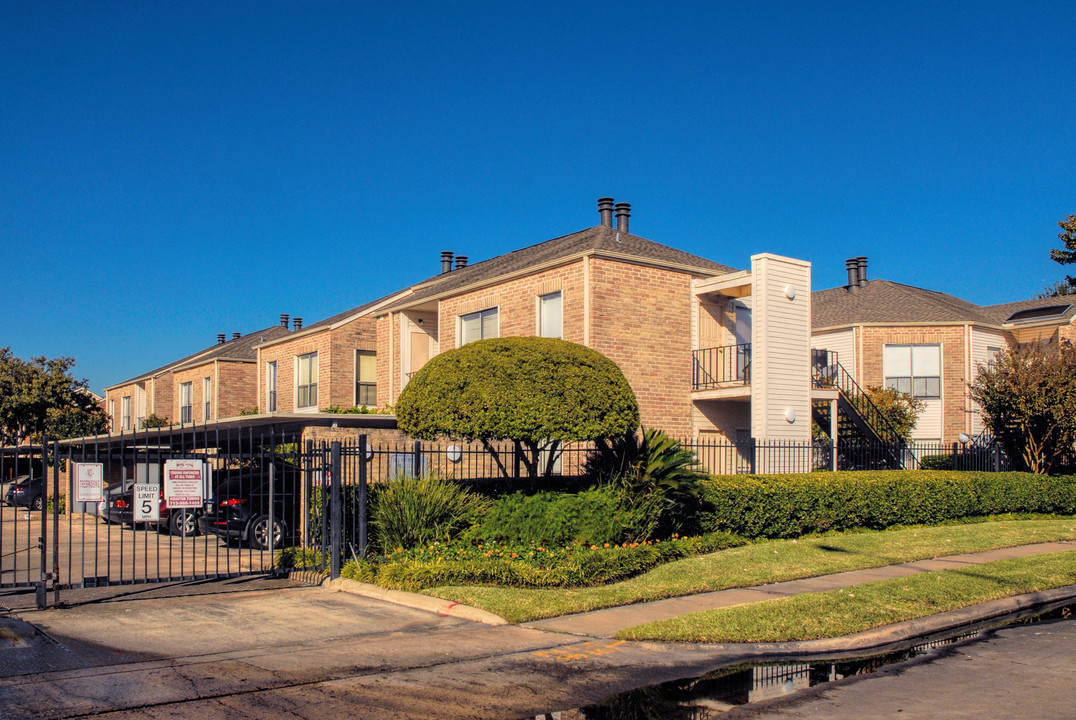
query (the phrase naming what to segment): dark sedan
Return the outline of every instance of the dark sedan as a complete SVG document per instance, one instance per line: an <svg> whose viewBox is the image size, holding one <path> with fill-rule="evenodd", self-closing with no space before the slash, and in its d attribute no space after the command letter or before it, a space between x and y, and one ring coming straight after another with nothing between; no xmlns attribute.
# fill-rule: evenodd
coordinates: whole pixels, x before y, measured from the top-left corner
<svg viewBox="0 0 1076 720"><path fill-rule="evenodd" d="M38 477L22 476L10 485L5 496L5 503L14 506L25 506L32 510L41 510L45 500L45 487L42 478Z"/></svg>
<svg viewBox="0 0 1076 720"><path fill-rule="evenodd" d="M272 518L270 523L270 486L268 466L247 468L220 474L213 498L204 505L204 512L198 519L199 530L217 535L226 540L237 540L249 543L252 548L259 550L274 549L293 539L299 525L298 513L301 472L297 466L282 462L277 462L273 488Z"/></svg>
<svg viewBox="0 0 1076 720"><path fill-rule="evenodd" d="M159 495L159 523L159 527L167 527L171 534L192 536L198 534L197 518L201 513L200 509L185 508L179 509L170 509L165 501L163 491ZM100 515L109 522L129 524L134 524L134 485L126 490L110 492L102 504Z"/></svg>

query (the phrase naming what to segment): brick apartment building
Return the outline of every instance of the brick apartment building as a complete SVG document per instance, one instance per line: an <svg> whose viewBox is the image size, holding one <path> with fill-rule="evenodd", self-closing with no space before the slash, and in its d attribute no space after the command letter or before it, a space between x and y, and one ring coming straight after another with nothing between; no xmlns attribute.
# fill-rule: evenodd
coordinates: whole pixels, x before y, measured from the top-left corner
<svg viewBox="0 0 1076 720"><path fill-rule="evenodd" d="M1076 340L1076 307L1066 298L1047 298L981 307L951 295L884 280L867 280L865 257L847 259L848 284L814 293L811 347L838 352L839 361L861 386L889 386L913 394L925 404L913 433L913 439L955 442L961 434L975 437L984 429L977 407L968 394L968 386L978 375L979 367L988 365L999 350L1022 343L1041 342L1052 348Z"/></svg>

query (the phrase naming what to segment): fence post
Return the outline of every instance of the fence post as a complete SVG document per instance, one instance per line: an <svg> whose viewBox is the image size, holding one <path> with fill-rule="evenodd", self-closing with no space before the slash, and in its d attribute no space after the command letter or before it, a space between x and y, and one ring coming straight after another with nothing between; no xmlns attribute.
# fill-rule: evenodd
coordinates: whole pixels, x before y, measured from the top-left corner
<svg viewBox="0 0 1076 720"><path fill-rule="evenodd" d="M58 440L53 439L53 484L54 490L53 513L53 576L54 606L59 606L60 570L60 552L59 529L60 500L59 471L60 462ZM69 478L71 473L71 464L68 462L68 472ZM68 493L67 500L69 503L71 499ZM70 553L67 561L70 563Z"/></svg>
<svg viewBox="0 0 1076 720"><path fill-rule="evenodd" d="M829 445L830 445L831 471L835 472L838 470L837 443L835 439L831 438Z"/></svg>
<svg viewBox="0 0 1076 720"><path fill-rule="evenodd" d="M365 556L367 545L367 440L366 434L360 434L358 440L358 492L359 536L358 540L360 557Z"/></svg>
<svg viewBox="0 0 1076 720"><path fill-rule="evenodd" d="M331 458L331 498L330 502L331 512L331 544L330 579L337 579L340 575L340 562L342 554L342 541L341 456L341 442L333 441L330 446Z"/></svg>
<svg viewBox="0 0 1076 720"><path fill-rule="evenodd" d="M40 552L39 565L39 581L36 588L36 604L38 609L45 609L47 605L47 582L48 578L47 551L47 534L48 524L47 519L48 481L48 436L43 435L41 441L41 464L42 500L40 514L41 527L38 540ZM33 463L31 454L30 471L30 476L33 477Z"/></svg>

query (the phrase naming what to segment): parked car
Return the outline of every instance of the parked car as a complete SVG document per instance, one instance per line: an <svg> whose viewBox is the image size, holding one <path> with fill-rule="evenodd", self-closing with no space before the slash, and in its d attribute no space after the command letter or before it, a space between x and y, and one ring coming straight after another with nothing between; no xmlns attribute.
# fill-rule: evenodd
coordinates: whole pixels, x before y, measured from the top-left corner
<svg viewBox="0 0 1076 720"><path fill-rule="evenodd" d="M26 475L18 478L9 486L5 496L5 503L14 506L25 506L32 510L41 510L45 499L45 483L41 477L33 477Z"/></svg>
<svg viewBox="0 0 1076 720"><path fill-rule="evenodd" d="M200 532L215 534L225 540L236 540L249 543L252 548L259 550L275 549L294 539L299 529L299 515L301 484L301 472L297 465L277 460L273 491L272 527L270 529L269 496L270 482L268 464L251 463L248 467L217 473L213 498L204 505L204 512L197 518Z"/></svg>
<svg viewBox="0 0 1076 720"><path fill-rule="evenodd" d="M159 522L155 523L159 528L167 528L171 534L193 536L198 534L198 516L202 513L200 508L188 508L172 509L167 506L162 489L159 495ZM99 506L99 514L108 522L134 524L134 484L125 490L118 489L109 493Z"/></svg>

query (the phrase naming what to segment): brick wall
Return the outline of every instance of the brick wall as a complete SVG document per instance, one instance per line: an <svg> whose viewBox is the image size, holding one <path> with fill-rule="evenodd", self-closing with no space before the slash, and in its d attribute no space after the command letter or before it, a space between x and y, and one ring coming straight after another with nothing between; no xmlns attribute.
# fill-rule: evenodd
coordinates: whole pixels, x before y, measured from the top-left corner
<svg viewBox="0 0 1076 720"><path fill-rule="evenodd" d="M191 421L195 423L202 423L213 419L214 405L212 394L210 396L210 418L205 418L204 405L205 400L203 388L203 381L205 377L211 377L211 394L217 382L214 364L212 362L182 370L172 374L173 390L173 404L169 417L174 423L180 423L182 416L180 411L181 395L180 387L183 383L190 382L192 402L191 415Z"/></svg>
<svg viewBox="0 0 1076 720"><path fill-rule="evenodd" d="M217 407L212 410L214 416L209 419L218 419L238 416L241 411L250 409L257 405L257 370L255 362L235 362L221 361L216 363L217 378L213 381L219 383L214 392L217 397Z"/></svg>
<svg viewBox="0 0 1076 720"><path fill-rule="evenodd" d="M361 317L330 332L331 358L331 365L327 367L326 381L328 385L324 396L319 393L319 407L323 408L333 404L348 407L355 405L355 370L356 350L377 351L377 335L376 320L371 317Z"/></svg>
<svg viewBox="0 0 1076 720"><path fill-rule="evenodd" d="M904 327L862 327L862 348L860 360L862 371L859 383L863 387L884 385L883 348L885 344L941 344L942 441L954 442L957 435L966 431L968 403L967 393L966 360L969 350L965 346L965 329L963 325L954 326Z"/></svg>
<svg viewBox="0 0 1076 720"><path fill-rule="evenodd" d="M590 346L612 359L621 368L638 398L642 423L647 426L662 429L675 437L690 437L692 427L691 376L692 360L691 337L691 291L689 275L665 270L592 257L590 270L591 296Z"/></svg>

